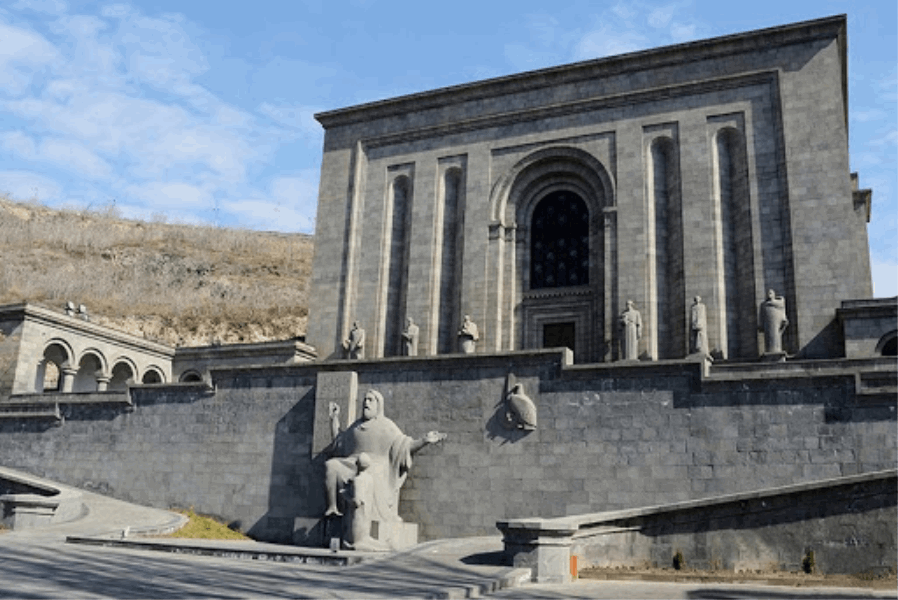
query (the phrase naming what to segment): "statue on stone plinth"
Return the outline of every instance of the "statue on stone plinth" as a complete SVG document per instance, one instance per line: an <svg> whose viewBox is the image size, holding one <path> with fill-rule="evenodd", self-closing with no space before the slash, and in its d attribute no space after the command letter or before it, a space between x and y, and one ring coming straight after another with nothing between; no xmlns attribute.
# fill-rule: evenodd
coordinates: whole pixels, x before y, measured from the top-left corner
<svg viewBox="0 0 898 600"><path fill-rule="evenodd" d="M694 300L690 313L690 325L691 337L690 350L692 353L708 355L709 351L707 333L707 312L700 296L695 296Z"/></svg>
<svg viewBox="0 0 898 600"><path fill-rule="evenodd" d="M459 344L461 352L468 354L475 353L476 343L479 339L479 333L477 325L471 319L470 315L465 315L463 323L458 333Z"/></svg>
<svg viewBox="0 0 898 600"><path fill-rule="evenodd" d="M346 359L364 359L365 330L360 325L358 321L354 321L352 327L347 339L344 340L342 345Z"/></svg>
<svg viewBox="0 0 898 600"><path fill-rule="evenodd" d="M434 431L429 432L420 439L414 439L404 434L393 421L384 416L384 397L376 390L368 390L363 399L361 417L341 432L339 424L339 406L331 402L329 410L333 440L325 451L333 457L325 462L325 480L327 496L327 508L324 516L338 516L343 514L338 508L338 496L349 497L352 507L357 499L366 507L358 519L368 523L368 531L372 521L378 521L382 525L401 522L402 518L398 515L399 491L407 476L412 463L412 456L424 447L442 441L447 435ZM363 481L347 492L347 487L359 474L361 466L359 460L363 453L367 457L361 461L370 465L361 469L364 474ZM353 534L354 540L343 540L349 544L358 544L358 538ZM359 531L363 530L364 525L358 524Z"/></svg>
<svg viewBox="0 0 898 600"><path fill-rule="evenodd" d="M758 330L764 333L764 355L771 355L783 354L782 336L789 323L786 314L786 308L785 299L781 296L777 296L775 291L770 289L767 294L767 298L760 304L758 322Z"/></svg>
<svg viewBox="0 0 898 600"><path fill-rule="evenodd" d="M402 336L403 346L405 356L417 356L418 350L419 327L414 323L412 318L408 317L406 320L406 326L401 335Z"/></svg>
<svg viewBox="0 0 898 600"><path fill-rule="evenodd" d="M635 307L633 300L628 300L626 310L621 313L619 320L622 331L621 344L621 354L623 360L638 360L638 341L641 337L642 333L642 326L641 315Z"/></svg>

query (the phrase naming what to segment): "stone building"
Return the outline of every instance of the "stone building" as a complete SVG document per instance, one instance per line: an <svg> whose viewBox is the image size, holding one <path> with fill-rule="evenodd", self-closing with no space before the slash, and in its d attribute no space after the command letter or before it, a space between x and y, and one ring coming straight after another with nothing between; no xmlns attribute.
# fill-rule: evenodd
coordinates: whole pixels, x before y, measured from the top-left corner
<svg viewBox="0 0 898 600"><path fill-rule="evenodd" d="M367 330L367 357L398 356L403 322L411 316L420 327L420 355L456 353L456 334L463 315L470 314L481 330L477 353L561 346L572 347L577 362L606 362L620 359L619 315L632 299L644 321L638 355L645 361L687 356L691 298L701 295L707 307L709 349L719 358L739 360L759 357L758 305L770 288L785 298L789 323L783 345L787 354L804 358L833 357L844 354L836 312L842 300L872 296L866 229L871 191L858 189L856 176L849 173L847 98L846 16L834 17L573 64L431 91L317 114L325 130L308 339L322 358L335 357L354 320Z"/></svg>

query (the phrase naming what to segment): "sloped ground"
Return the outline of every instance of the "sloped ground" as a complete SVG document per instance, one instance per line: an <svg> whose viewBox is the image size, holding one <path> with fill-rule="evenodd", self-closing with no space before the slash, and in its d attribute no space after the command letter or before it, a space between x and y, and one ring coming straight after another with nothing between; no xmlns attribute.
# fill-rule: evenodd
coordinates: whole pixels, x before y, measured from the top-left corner
<svg viewBox="0 0 898 600"><path fill-rule="evenodd" d="M171 345L194 346L212 343L259 342L305 335L309 284L313 244L311 236L119 219L113 208L98 212L51 209L36 203L16 202L0 194L0 304L34 302L61 310L67 301L87 305L92 321Z"/></svg>

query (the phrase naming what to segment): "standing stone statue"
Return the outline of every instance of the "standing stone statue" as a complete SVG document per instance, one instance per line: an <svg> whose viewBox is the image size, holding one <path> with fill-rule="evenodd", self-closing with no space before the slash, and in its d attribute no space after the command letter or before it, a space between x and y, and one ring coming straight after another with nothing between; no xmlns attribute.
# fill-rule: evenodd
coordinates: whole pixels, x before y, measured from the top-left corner
<svg viewBox="0 0 898 600"><path fill-rule="evenodd" d="M333 457L325 462L325 481L327 496L327 508L324 516L342 515L338 505L338 497L349 497L353 506L356 499L364 504L365 509L359 518L367 522L378 521L382 528L402 521L398 514L399 496L400 489L407 477L413 455L426 446L444 440L447 435L434 431L429 432L420 439L414 439L404 434L393 421L384 416L384 400L382 394L370 389L363 398L361 417L342 432L339 425L339 405L331 403L329 407L333 440L325 451ZM370 465L362 469L362 473L370 473L370 481L365 474L362 484L357 484L355 489L346 490L351 481L359 475L360 467L359 459L363 453L367 456L362 462L370 461ZM358 544L358 539L354 536L347 544ZM350 524L349 531L353 530L354 524ZM364 528L358 525L359 532Z"/></svg>
<svg viewBox="0 0 898 600"><path fill-rule="evenodd" d="M641 315L635 307L633 300L628 300L626 310L620 316L619 320L622 331L621 343L622 357L623 360L638 360L638 342L642 334L642 326Z"/></svg>
<svg viewBox="0 0 898 600"><path fill-rule="evenodd" d="M767 294L767 298L760 304L758 322L758 330L764 332L764 355L772 355L783 354L782 336L789 323L786 314L786 306L784 297L776 295L775 291L771 289Z"/></svg>
<svg viewBox="0 0 898 600"><path fill-rule="evenodd" d="M690 316L691 346L690 351L694 353L708 355L709 353L707 333L707 312L700 296L695 296L691 309Z"/></svg>
<svg viewBox="0 0 898 600"><path fill-rule="evenodd" d="M404 330L401 334L404 348L405 356L417 356L418 350L419 327L414 323L412 318L408 317L406 320L406 326Z"/></svg>
<svg viewBox="0 0 898 600"><path fill-rule="evenodd" d="M475 353L476 343L479 339L479 333L477 325L471 319L470 315L465 315L464 320L458 334L459 343L461 352L468 354Z"/></svg>
<svg viewBox="0 0 898 600"><path fill-rule="evenodd" d="M345 358L350 359L364 359L365 330L361 328L359 322L355 321L352 326L347 339L342 342Z"/></svg>

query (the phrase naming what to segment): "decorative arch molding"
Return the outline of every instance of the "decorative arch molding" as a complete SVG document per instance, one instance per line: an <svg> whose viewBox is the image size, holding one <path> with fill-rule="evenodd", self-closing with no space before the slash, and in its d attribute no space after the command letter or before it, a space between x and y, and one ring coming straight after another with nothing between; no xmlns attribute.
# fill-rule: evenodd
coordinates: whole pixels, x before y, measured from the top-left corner
<svg viewBox="0 0 898 600"><path fill-rule="evenodd" d="M151 365L146 368L141 376L140 380L142 384L149 384L164 383L166 382L163 370L155 365Z"/></svg>
<svg viewBox="0 0 898 600"><path fill-rule="evenodd" d="M189 369L180 374L178 381L181 383L190 383L203 382L204 380L203 376L200 372L195 369Z"/></svg>
<svg viewBox="0 0 898 600"><path fill-rule="evenodd" d="M83 392L106 391L109 380L107 360L103 352L95 348L90 347L82 350L78 358L77 365L77 371L74 377L72 392Z"/></svg>
<svg viewBox="0 0 898 600"><path fill-rule="evenodd" d="M881 337L877 343L875 349L875 354L882 356L896 356L896 343L898 343L898 330L892 330Z"/></svg>
<svg viewBox="0 0 898 600"><path fill-rule="evenodd" d="M75 353L69 342L64 339L53 337L44 344L40 359L35 370L32 390L39 393L46 391L71 391L71 385L75 370L73 365ZM52 363L55 367L50 369L55 382L48 381L48 363Z"/></svg>
<svg viewBox="0 0 898 600"><path fill-rule="evenodd" d="M615 279L614 248L616 244L615 184L607 169L595 156L581 149L567 146L553 146L537 150L524 157L498 178L491 191L488 260L487 317L482 333L487 350L497 351L544 347L544 327L562 323L576 327L575 359L582 362L609 359L608 353L614 333L609 311L614 310L610 286ZM586 205L589 224L589 285L553 290L551 296L530 290L530 225L537 205L552 192L569 192L579 197Z"/></svg>
<svg viewBox="0 0 898 600"><path fill-rule="evenodd" d="M74 361L75 353L74 349L68 341L62 338L54 337L47 341L42 352L42 356L46 358L48 350L55 346L64 350L66 355L65 362L57 366L62 367L68 367L72 365Z"/></svg>
<svg viewBox="0 0 898 600"><path fill-rule="evenodd" d="M137 365L130 357L124 356L118 356L110 363L113 365L110 371L109 390L126 390L129 384L135 381L138 371Z"/></svg>
<svg viewBox="0 0 898 600"><path fill-rule="evenodd" d="M92 356L96 359L99 364L101 374L106 375L109 373L108 362L103 352L95 347L89 347L82 350L79 355L77 363L79 367L85 358Z"/></svg>
<svg viewBox="0 0 898 600"><path fill-rule="evenodd" d="M519 161L496 181L491 192L490 209L491 221L506 227L515 224L517 208L521 203L521 199L533 194L533 186L539 186L541 180L546 178L563 179L570 181L579 181L581 185L589 190L588 198L601 198L603 208L614 206L615 188L613 180L602 163L591 154L581 149L567 146L554 146L533 152Z"/></svg>

